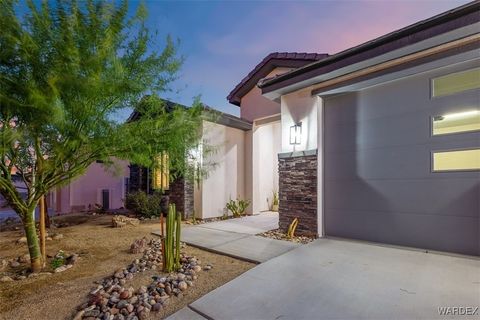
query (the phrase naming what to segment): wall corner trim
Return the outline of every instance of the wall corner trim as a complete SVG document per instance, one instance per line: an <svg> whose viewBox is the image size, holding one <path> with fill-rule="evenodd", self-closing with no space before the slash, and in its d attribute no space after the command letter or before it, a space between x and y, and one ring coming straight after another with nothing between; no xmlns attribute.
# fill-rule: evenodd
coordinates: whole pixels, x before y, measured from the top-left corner
<svg viewBox="0 0 480 320"><path fill-rule="evenodd" d="M311 150L299 151L291 152L279 153L278 156L279 159L284 159L289 158L300 157L317 155L317 149L313 149Z"/></svg>

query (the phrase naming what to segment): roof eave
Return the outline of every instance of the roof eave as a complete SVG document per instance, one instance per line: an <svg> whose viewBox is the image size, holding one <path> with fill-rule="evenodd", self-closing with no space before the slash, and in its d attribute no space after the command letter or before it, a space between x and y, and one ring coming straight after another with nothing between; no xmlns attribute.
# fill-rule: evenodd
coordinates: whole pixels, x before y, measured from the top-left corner
<svg viewBox="0 0 480 320"><path fill-rule="evenodd" d="M475 1L414 24L352 48L343 51L336 54L273 78L265 79L259 81L258 86L261 89L264 96L270 99L274 99L278 98L277 92L281 89L300 81L304 81L307 74L313 74L320 68L338 63L348 59L352 60L356 57L363 54L368 57L359 60L360 62L380 56L393 50L414 44L421 41L480 21L480 0ZM392 50L385 50L369 57L366 54L370 51L377 50L382 47L388 47ZM408 44L401 41L407 38L413 43ZM397 41L397 48L393 45ZM422 34L421 38L418 34Z"/></svg>

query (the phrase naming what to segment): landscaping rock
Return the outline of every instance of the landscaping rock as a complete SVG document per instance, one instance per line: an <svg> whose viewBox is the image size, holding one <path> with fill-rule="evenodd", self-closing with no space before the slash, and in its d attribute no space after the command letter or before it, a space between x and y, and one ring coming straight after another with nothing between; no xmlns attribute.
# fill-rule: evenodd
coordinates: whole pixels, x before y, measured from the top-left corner
<svg viewBox="0 0 480 320"><path fill-rule="evenodd" d="M3 269L7 267L9 263L7 259L3 259L1 260L0 261L0 269Z"/></svg>
<svg viewBox="0 0 480 320"><path fill-rule="evenodd" d="M187 290L188 286L186 282L184 281L182 281L178 283L178 288L183 291Z"/></svg>
<svg viewBox="0 0 480 320"><path fill-rule="evenodd" d="M152 311L157 312L161 310L162 309L162 305L161 303L157 303L152 306Z"/></svg>
<svg viewBox="0 0 480 320"><path fill-rule="evenodd" d="M14 281L11 277L7 276L4 276L0 278L0 282L10 282Z"/></svg>
<svg viewBox="0 0 480 320"><path fill-rule="evenodd" d="M130 252L134 254L143 253L146 249L148 244L148 240L144 237L144 238L136 240L133 242L130 248Z"/></svg>
<svg viewBox="0 0 480 320"><path fill-rule="evenodd" d="M132 320L147 319L151 311L156 312L161 310L169 303L171 295L181 299L185 291L193 285L193 280L197 278L194 273L202 270L199 260L181 253L180 258L181 265L178 271L165 276L152 276L153 282L147 286L142 286L135 291L133 287L126 288L125 286L128 280L133 278L135 274L149 270L154 270L162 264L161 241L156 239L149 241L145 238L138 240L144 242L134 246L140 248L145 242L145 249L141 258L135 260L125 268L116 270L111 276L97 282L97 286L91 290L88 303L80 308L85 312L82 319L94 318L98 319L119 320L123 319ZM86 312L94 310L98 312Z"/></svg>
<svg viewBox="0 0 480 320"><path fill-rule="evenodd" d="M68 264L72 264L71 265L75 264L79 257L78 254L73 254L69 256L68 256L66 260L67 265Z"/></svg>
<svg viewBox="0 0 480 320"><path fill-rule="evenodd" d="M25 244L27 243L27 239L26 237L23 237L19 238L16 242L19 244Z"/></svg>
<svg viewBox="0 0 480 320"><path fill-rule="evenodd" d="M140 221L139 220L135 218L131 218L121 215L117 215L112 218L112 226L115 228L120 228L128 226L138 226Z"/></svg>
<svg viewBox="0 0 480 320"><path fill-rule="evenodd" d="M30 256L29 254L25 254L25 255L19 257L17 260L19 263L29 263L30 261Z"/></svg>
<svg viewBox="0 0 480 320"><path fill-rule="evenodd" d="M73 319L74 320L80 320L82 319L85 312L86 311L82 310L78 312Z"/></svg>
<svg viewBox="0 0 480 320"><path fill-rule="evenodd" d="M57 233L59 234L54 234L52 237L53 240L58 240L63 239L63 234L61 234Z"/></svg>
<svg viewBox="0 0 480 320"><path fill-rule="evenodd" d="M198 272L200 272L202 270L201 266L197 265L196 264L193 268L193 271Z"/></svg>
<svg viewBox="0 0 480 320"><path fill-rule="evenodd" d="M302 236L295 236L292 238L288 237L287 234L280 229L274 229L276 230L271 230L257 235L260 236L278 240L282 240L289 241L297 243L306 244L316 239L314 238L316 237Z"/></svg>
<svg viewBox="0 0 480 320"><path fill-rule="evenodd" d="M124 278L125 276L124 272L122 271L124 270L117 270L114 275L115 278L120 279Z"/></svg>
<svg viewBox="0 0 480 320"><path fill-rule="evenodd" d="M20 263L14 260L15 261L11 261L10 264L10 266L13 268L19 267L20 265Z"/></svg>
<svg viewBox="0 0 480 320"><path fill-rule="evenodd" d="M72 267L74 266L70 264L66 264L68 265L64 265L59 267L54 270L55 273L59 273L67 270L71 268Z"/></svg>

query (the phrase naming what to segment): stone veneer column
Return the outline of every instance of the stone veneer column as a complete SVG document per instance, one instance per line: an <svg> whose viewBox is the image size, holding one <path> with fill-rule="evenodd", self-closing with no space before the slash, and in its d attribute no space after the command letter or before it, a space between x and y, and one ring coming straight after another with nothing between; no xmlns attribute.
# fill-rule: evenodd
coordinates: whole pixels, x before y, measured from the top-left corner
<svg viewBox="0 0 480 320"><path fill-rule="evenodd" d="M170 184L169 197L170 203L175 203L177 211L182 212L182 219L188 219L192 217L194 209L194 192L193 183L190 182L182 178L177 178L174 182Z"/></svg>
<svg viewBox="0 0 480 320"><path fill-rule="evenodd" d="M285 153L279 154L279 225L280 229L286 232L290 223L294 218L298 218L298 225L296 230L296 234L307 235L318 235L317 222L317 150L308 151Z"/></svg>

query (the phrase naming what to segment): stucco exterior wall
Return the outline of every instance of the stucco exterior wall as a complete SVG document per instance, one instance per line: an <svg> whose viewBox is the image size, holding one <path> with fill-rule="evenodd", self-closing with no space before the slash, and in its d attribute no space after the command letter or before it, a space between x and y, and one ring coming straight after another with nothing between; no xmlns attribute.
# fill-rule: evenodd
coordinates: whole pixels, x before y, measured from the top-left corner
<svg viewBox="0 0 480 320"><path fill-rule="evenodd" d="M318 129L317 131L318 117L318 106L320 102L319 98L311 95L310 89L306 89L285 95L281 97L281 111L282 133L282 152L289 152L311 150L317 149ZM297 145L290 145L290 127L301 122L302 129L301 143Z"/></svg>
<svg viewBox="0 0 480 320"><path fill-rule="evenodd" d="M253 130L245 131L245 144L244 163L245 167L244 182L245 198L252 200L252 204L247 209L246 214L253 214L253 209L254 205L253 198L253 143Z"/></svg>
<svg viewBox="0 0 480 320"><path fill-rule="evenodd" d="M252 209L253 213L258 213L264 211L270 210L271 205L273 198L273 192L278 192L278 155L281 149L281 121L276 121L258 125L254 124L253 135L253 153L252 157L253 163L252 190Z"/></svg>
<svg viewBox="0 0 480 320"><path fill-rule="evenodd" d="M102 200L101 195L101 189L110 189L110 209L116 209L124 206L123 200L125 195L125 177L129 177L129 169L127 161L117 160L114 167L106 170L103 165L99 163L94 163L89 166L85 174L72 182L71 184L63 188L58 192L55 200L60 202L60 207L53 205L52 207L60 213L65 213L80 210L88 209L89 204L93 207L96 203L101 204Z"/></svg>
<svg viewBox="0 0 480 320"><path fill-rule="evenodd" d="M245 131L238 129L222 125L209 122L204 122L203 126L204 134L203 140L210 145L216 146L216 152L210 155L208 159L203 159L203 162L212 162L216 164L215 168L209 172L208 177L201 182L201 186L195 186L195 191L194 195L196 212L196 216L200 218L205 219L222 216L225 212L225 205L230 199L245 198L245 137Z"/></svg>
<svg viewBox="0 0 480 320"><path fill-rule="evenodd" d="M240 114L241 118L245 119L252 122L257 119L270 116L276 114L280 114L280 104L276 102L262 96L261 91L256 85L246 95L242 97L241 101ZM267 78L284 73L292 69L290 68L276 68L266 76Z"/></svg>

